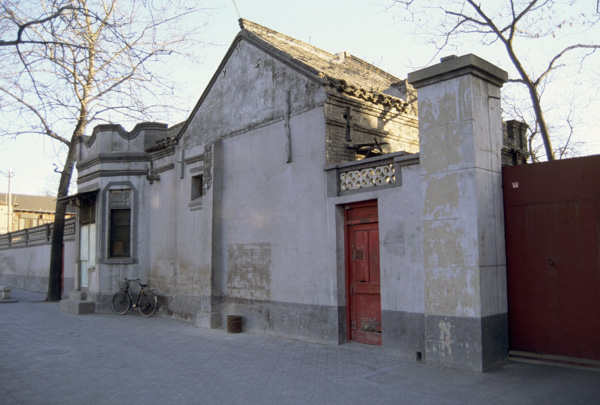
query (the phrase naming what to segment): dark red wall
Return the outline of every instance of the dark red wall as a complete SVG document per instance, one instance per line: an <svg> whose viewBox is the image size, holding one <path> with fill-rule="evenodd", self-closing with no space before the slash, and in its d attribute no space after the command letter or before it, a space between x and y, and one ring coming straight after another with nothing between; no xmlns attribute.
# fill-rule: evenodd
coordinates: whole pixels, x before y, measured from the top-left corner
<svg viewBox="0 0 600 405"><path fill-rule="evenodd" d="M600 155L582 158L503 168L503 185L505 210L510 349L515 350L596 360L600 359Z"/></svg>

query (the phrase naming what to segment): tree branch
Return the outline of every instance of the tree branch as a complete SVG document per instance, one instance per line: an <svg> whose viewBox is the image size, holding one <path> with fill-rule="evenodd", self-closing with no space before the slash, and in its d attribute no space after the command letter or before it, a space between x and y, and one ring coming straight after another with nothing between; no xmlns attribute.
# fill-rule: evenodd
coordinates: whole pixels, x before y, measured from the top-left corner
<svg viewBox="0 0 600 405"><path fill-rule="evenodd" d="M63 143L68 146L70 146L70 141L62 137L53 131L48 123L39 110L27 102L22 98L14 94L8 90L0 86L0 90L14 99L29 110L38 117L39 120L44 129L44 133L51 138L59 141Z"/></svg>
<svg viewBox="0 0 600 405"><path fill-rule="evenodd" d="M536 81L536 84L539 84L544 77L548 75L548 74L557 67L554 66L557 61L564 56L569 52L578 49L592 49L594 53L594 50L600 49L600 45L582 44L572 45L567 47L553 57L545 71L540 75Z"/></svg>
<svg viewBox="0 0 600 405"><path fill-rule="evenodd" d="M81 11L81 8L70 5L60 7L52 14L44 18L29 21L23 24L16 24L18 28L15 40L0 40L0 47L8 46L29 45L42 45L46 46L55 45L59 46L66 45L66 42L58 41L44 41L24 40L23 35L26 29L37 25L41 25L54 20L62 16L66 11ZM6 12L6 7L4 7Z"/></svg>

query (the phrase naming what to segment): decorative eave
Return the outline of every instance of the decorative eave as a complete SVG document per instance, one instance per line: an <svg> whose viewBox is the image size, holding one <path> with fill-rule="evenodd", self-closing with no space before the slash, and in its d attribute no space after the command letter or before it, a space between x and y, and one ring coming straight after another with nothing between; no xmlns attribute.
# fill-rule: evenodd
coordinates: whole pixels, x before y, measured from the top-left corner
<svg viewBox="0 0 600 405"><path fill-rule="evenodd" d="M168 137L160 139L156 141L155 145L147 149L146 148L146 152L155 152L172 146L176 146L178 143L178 139L176 134L174 137Z"/></svg>
<svg viewBox="0 0 600 405"><path fill-rule="evenodd" d="M399 98L395 97L379 92L373 91L369 91L365 89L349 83L344 80L340 80L333 78L328 78L326 85L330 89L334 89L341 93L349 95L353 97L361 99L390 108L395 108L402 113L406 113L409 104L405 101Z"/></svg>

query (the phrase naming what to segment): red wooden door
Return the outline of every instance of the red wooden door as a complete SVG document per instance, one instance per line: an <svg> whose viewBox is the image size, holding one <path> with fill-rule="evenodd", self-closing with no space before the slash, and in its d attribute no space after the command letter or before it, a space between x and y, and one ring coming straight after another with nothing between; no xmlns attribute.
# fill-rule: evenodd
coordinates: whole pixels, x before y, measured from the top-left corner
<svg viewBox="0 0 600 405"><path fill-rule="evenodd" d="M347 339L373 345L381 345L382 340L379 254L379 241L377 211L376 201L364 203L354 204L347 207L345 216L346 230L347 310Z"/></svg>

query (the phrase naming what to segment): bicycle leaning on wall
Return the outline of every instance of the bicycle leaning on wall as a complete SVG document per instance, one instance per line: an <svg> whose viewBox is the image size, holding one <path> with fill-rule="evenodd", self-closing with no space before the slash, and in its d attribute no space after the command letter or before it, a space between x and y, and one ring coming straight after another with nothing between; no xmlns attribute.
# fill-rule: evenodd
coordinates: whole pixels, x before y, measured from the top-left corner
<svg viewBox="0 0 600 405"><path fill-rule="evenodd" d="M157 306L157 298L153 291L147 288L148 284L142 284L139 278L131 279L124 278L124 283L120 290L116 292L112 298L112 308L115 313L119 315L124 315L131 309L132 305L139 310L142 316L149 317L155 313ZM140 290L137 294L135 301L133 299L132 294L135 294L129 285L132 281L136 281L140 285Z"/></svg>

